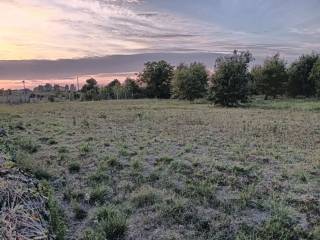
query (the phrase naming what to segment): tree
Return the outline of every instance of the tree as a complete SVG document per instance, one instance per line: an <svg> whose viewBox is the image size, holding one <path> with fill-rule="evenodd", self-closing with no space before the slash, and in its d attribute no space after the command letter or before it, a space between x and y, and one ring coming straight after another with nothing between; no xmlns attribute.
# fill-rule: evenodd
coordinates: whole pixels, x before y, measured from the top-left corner
<svg viewBox="0 0 320 240"><path fill-rule="evenodd" d="M135 80L128 78L127 78L124 83L123 86L125 94L125 98L137 98L141 95L141 91L139 86Z"/></svg>
<svg viewBox="0 0 320 240"><path fill-rule="evenodd" d="M265 100L267 100L269 96L271 96L275 99L277 95L281 95L285 93L288 77L286 69L286 64L284 60L279 58L281 57L279 56L281 55L277 54L272 57L266 59L263 66L262 65L261 73L261 77L257 82L257 87L261 93L265 94Z"/></svg>
<svg viewBox="0 0 320 240"><path fill-rule="evenodd" d="M315 89L315 93L318 98L320 98L320 57L314 65L312 69L309 77L309 81L314 83Z"/></svg>
<svg viewBox="0 0 320 240"><path fill-rule="evenodd" d="M115 86L120 86L121 84L119 80L118 79L114 79L114 80L110 82L107 86L107 87L111 88Z"/></svg>
<svg viewBox="0 0 320 240"><path fill-rule="evenodd" d="M121 85L120 81L117 79L115 79L109 83L104 90L104 92L107 96L107 99L119 99L122 86Z"/></svg>
<svg viewBox="0 0 320 240"><path fill-rule="evenodd" d="M37 85L39 86L35 87L33 91L36 92L44 92L45 90L44 86L42 85Z"/></svg>
<svg viewBox="0 0 320 240"><path fill-rule="evenodd" d="M81 91L85 100L98 100L99 96L99 89L97 85L97 81L95 79L91 78L91 79L86 80L86 84L82 87Z"/></svg>
<svg viewBox="0 0 320 240"><path fill-rule="evenodd" d="M209 100L213 101L216 104L220 104L224 106L235 106L242 102L246 102L248 98L249 91L248 84L250 77L248 70L248 65L253 59L252 55L249 51L245 52L239 52L235 50L231 56L220 57L216 60L215 69L216 70L212 78L212 86L210 90L209 96Z"/></svg>
<svg viewBox="0 0 320 240"><path fill-rule="evenodd" d="M71 84L70 87L70 91L72 92L76 92L77 90L75 85L73 84Z"/></svg>
<svg viewBox="0 0 320 240"><path fill-rule="evenodd" d="M54 87L53 85L54 92L60 92L60 86L58 84L54 84Z"/></svg>
<svg viewBox="0 0 320 240"><path fill-rule="evenodd" d="M44 87L44 91L47 92L51 92L53 89L52 85L48 83L46 83Z"/></svg>
<svg viewBox="0 0 320 240"><path fill-rule="evenodd" d="M147 62L143 71L143 72L138 75L138 82L142 84L145 88L148 97L157 98L170 98L170 84L173 76L173 72L174 68L169 64L165 61L161 60L163 61L155 62Z"/></svg>
<svg viewBox="0 0 320 240"><path fill-rule="evenodd" d="M172 92L174 97L181 99L186 99L191 101L197 98L201 98L205 96L207 92L208 80L208 75L205 67L203 64L194 62L188 66L182 64L175 69L174 76L172 82Z"/></svg>
<svg viewBox="0 0 320 240"><path fill-rule="evenodd" d="M313 54L301 56L298 60L293 63L289 69L288 94L293 97L295 97L299 95L305 96L307 97L314 96L316 92L314 82L310 81L309 77L314 65L317 61L319 59L319 55L313 53Z"/></svg>
<svg viewBox="0 0 320 240"><path fill-rule="evenodd" d="M259 83L263 82L262 81L262 66L260 65L255 65L251 70L250 74L251 76L249 81L248 86L250 93L250 95L255 94L261 94L261 89L258 88Z"/></svg>

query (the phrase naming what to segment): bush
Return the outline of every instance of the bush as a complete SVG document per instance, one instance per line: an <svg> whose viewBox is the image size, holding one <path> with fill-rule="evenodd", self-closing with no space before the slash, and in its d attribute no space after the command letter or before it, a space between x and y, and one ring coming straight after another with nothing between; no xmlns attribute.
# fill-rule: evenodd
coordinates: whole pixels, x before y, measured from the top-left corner
<svg viewBox="0 0 320 240"><path fill-rule="evenodd" d="M277 209L273 209L272 217L266 221L260 226L256 229L249 228L241 229L237 235L238 235L236 239L239 240L253 239L262 240L289 240L308 239L308 234L301 229L294 220L290 217L287 209L282 207L282 208L277 207Z"/></svg>
<svg viewBox="0 0 320 240"><path fill-rule="evenodd" d="M47 180L49 180L51 178L51 174L49 173L44 169L40 168L35 168L37 169L33 170L33 174L34 174L36 178L42 180L42 179Z"/></svg>
<svg viewBox="0 0 320 240"><path fill-rule="evenodd" d="M80 164L78 162L74 162L70 164L68 168L70 173L76 173L80 171Z"/></svg>
<svg viewBox="0 0 320 240"><path fill-rule="evenodd" d="M52 190L47 182L43 182L42 187L42 191L44 195L48 197L48 206L50 214L50 223L53 231L55 235L55 239L58 240L64 240L65 238L66 230L66 226L63 212L54 198Z"/></svg>
<svg viewBox="0 0 320 240"><path fill-rule="evenodd" d="M192 223L196 224L195 223L199 220L196 212L193 206L188 200L181 198L176 198L172 197L167 199L166 199L159 205L158 206L158 211L160 212L160 216L164 219L164 221L176 224L180 224L185 225Z"/></svg>
<svg viewBox="0 0 320 240"><path fill-rule="evenodd" d="M85 156L92 150L89 144L90 143L84 143L80 145L79 148L80 154L81 156Z"/></svg>
<svg viewBox="0 0 320 240"><path fill-rule="evenodd" d="M49 145L55 145L59 143L57 141L53 139L49 139L48 142Z"/></svg>
<svg viewBox="0 0 320 240"><path fill-rule="evenodd" d="M210 90L209 96L209 100L213 101L216 104L220 104L224 106L236 106L240 104L238 103L246 102L248 99L249 90L248 85L250 77L248 70L248 65L253 58L250 52L240 52L240 53L235 50L233 55L225 57L219 57L216 61L215 67L216 71L212 78L212 86Z"/></svg>
<svg viewBox="0 0 320 240"><path fill-rule="evenodd" d="M112 206L105 207L100 209L97 214L98 225L97 228L98 231L103 233L106 239L110 240L123 239L125 235L128 228L126 218L126 216L118 210L115 206L111 205Z"/></svg>
<svg viewBox="0 0 320 240"><path fill-rule="evenodd" d="M159 194L158 194L157 190L150 187L142 187L142 188L137 191L138 192L133 193L131 200L135 207L140 208L154 205L160 198Z"/></svg>
<svg viewBox="0 0 320 240"><path fill-rule="evenodd" d="M87 217L87 213L86 210L85 210L78 204L76 204L73 208L74 213L74 217L79 220L83 220L84 219Z"/></svg>
<svg viewBox="0 0 320 240"><path fill-rule="evenodd" d="M55 96L53 95L49 95L48 97L48 101L51 102L55 102Z"/></svg>
<svg viewBox="0 0 320 240"><path fill-rule="evenodd" d="M89 200L92 204L95 203L103 204L104 203L112 197L113 191L112 189L106 186L100 186L98 185L92 190L90 194L90 198Z"/></svg>
<svg viewBox="0 0 320 240"><path fill-rule="evenodd" d="M24 138L20 138L16 140L17 145L23 150L31 154L34 153L36 153L38 150L39 146L34 143L31 139Z"/></svg>
<svg viewBox="0 0 320 240"><path fill-rule="evenodd" d="M98 231L95 229L87 229L84 233L82 239L83 240L106 240L105 235L103 231Z"/></svg>

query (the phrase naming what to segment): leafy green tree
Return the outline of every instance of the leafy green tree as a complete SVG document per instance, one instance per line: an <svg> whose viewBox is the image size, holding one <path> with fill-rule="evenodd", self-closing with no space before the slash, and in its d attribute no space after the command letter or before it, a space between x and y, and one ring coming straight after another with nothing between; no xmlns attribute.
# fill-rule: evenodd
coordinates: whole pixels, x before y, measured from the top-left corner
<svg viewBox="0 0 320 240"><path fill-rule="evenodd" d="M205 97L207 93L208 79L208 74L204 65L200 63L195 62L187 66L182 64L175 70L173 79L172 84L172 92L174 97L181 99L186 99L191 101L195 99Z"/></svg>
<svg viewBox="0 0 320 240"><path fill-rule="evenodd" d="M46 92L50 92L53 91L53 86L51 84L47 83L46 83L44 87L44 91Z"/></svg>
<svg viewBox="0 0 320 240"><path fill-rule="evenodd" d="M265 94L265 100L267 100L269 96L271 96L275 99L277 95L281 95L285 93L286 89L286 86L288 79L285 60L281 59L280 60L280 56L281 55L277 54L272 57L266 59L263 66L262 65L261 73L261 77L259 81L257 81L257 86L260 92L264 94Z"/></svg>
<svg viewBox="0 0 320 240"><path fill-rule="evenodd" d="M314 83L316 96L319 98L320 98L320 57L314 65L312 69L309 77L309 81Z"/></svg>
<svg viewBox="0 0 320 240"><path fill-rule="evenodd" d="M109 83L107 87L110 88L111 96L112 99L120 99L121 97L122 91L122 87L120 81L117 79L113 80L113 81Z"/></svg>
<svg viewBox="0 0 320 240"><path fill-rule="evenodd" d="M138 75L138 81L145 89L146 93L148 97L157 98L170 98L170 84L173 76L173 72L174 68L170 64L165 61L161 60L163 61L155 62L147 62L143 71L143 72Z"/></svg>
<svg viewBox="0 0 320 240"><path fill-rule="evenodd" d="M124 83L123 86L125 94L125 98L134 98L132 99L139 98L141 95L141 90L138 84L135 80L128 78L127 78Z"/></svg>
<svg viewBox="0 0 320 240"><path fill-rule="evenodd" d="M91 78L91 79L86 80L86 84L82 87L81 91L83 94L84 101L85 100L98 100L99 98L99 89L97 85L97 81L95 79Z"/></svg>
<svg viewBox="0 0 320 240"><path fill-rule="evenodd" d="M60 92L60 86L58 84L54 84L53 88L55 92Z"/></svg>
<svg viewBox="0 0 320 240"><path fill-rule="evenodd" d="M114 79L114 80L110 82L107 86L107 87L111 88L115 86L121 86L121 84L119 80L118 79Z"/></svg>
<svg viewBox="0 0 320 240"><path fill-rule="evenodd" d="M262 81L262 66L260 65L256 65L251 69L250 76L251 74L248 86L249 87L250 95L257 94L261 94L260 89L258 87L259 83L263 82Z"/></svg>
<svg viewBox="0 0 320 240"><path fill-rule="evenodd" d="M119 93L120 93L119 89L121 88L121 84L119 80L115 79L109 83L106 87L102 88L100 94L101 94L103 99L119 99Z"/></svg>
<svg viewBox="0 0 320 240"><path fill-rule="evenodd" d="M293 63L289 69L288 94L293 97L295 97L299 95L308 97L313 96L314 96L316 92L314 83L309 77L314 65L317 61L319 59L319 55L313 53L313 54L301 56L298 60Z"/></svg>
<svg viewBox="0 0 320 240"><path fill-rule="evenodd" d="M213 101L216 104L220 104L224 106L236 106L243 102L247 102L249 93L248 83L250 79L248 68L249 63L251 62L253 58L251 53L249 51L245 52L239 52L235 50L231 56L219 57L216 61L215 68L215 72L212 78L212 86L209 93L209 100Z"/></svg>

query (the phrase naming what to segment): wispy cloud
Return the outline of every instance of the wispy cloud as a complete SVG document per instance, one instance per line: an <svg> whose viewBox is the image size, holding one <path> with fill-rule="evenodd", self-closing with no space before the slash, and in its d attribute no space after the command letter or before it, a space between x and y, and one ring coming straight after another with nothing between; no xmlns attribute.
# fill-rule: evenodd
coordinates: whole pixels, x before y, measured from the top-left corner
<svg viewBox="0 0 320 240"><path fill-rule="evenodd" d="M319 49L320 27L319 22L320 14L315 9L319 10L320 4L318 0L303 1L299 0L268 1L256 0L203 0L199 1L183 0L158 1L154 0L25 0L1 0L0 9L4 9L1 17L7 21L0 21L0 59L43 59L76 58L122 54L146 53L155 52L229 52L236 48L253 50L258 56L269 55L278 51L285 55L294 56L309 51Z"/></svg>

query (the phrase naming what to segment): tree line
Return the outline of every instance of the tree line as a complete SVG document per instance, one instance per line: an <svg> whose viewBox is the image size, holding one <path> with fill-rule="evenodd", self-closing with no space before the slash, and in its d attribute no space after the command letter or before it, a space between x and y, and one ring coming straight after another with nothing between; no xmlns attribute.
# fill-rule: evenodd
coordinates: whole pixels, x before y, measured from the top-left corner
<svg viewBox="0 0 320 240"><path fill-rule="evenodd" d="M276 98L280 96L295 97L320 97L320 58L319 54L314 53L306 55L300 57L290 65L278 54L268 58L261 65L251 66L250 64L254 59L251 53L248 51L243 52L235 50L232 54L219 57L215 62L215 68L214 73L210 74L202 63L195 62L190 64L181 64L175 67L164 61L146 62L143 71L139 73L136 80L128 78L122 83L116 79L105 86L99 86L96 80L92 78L87 80L85 85L81 88L81 100L125 99L150 98L167 99L171 98L182 99L191 101L201 98L205 98L216 104L220 104L224 106L237 106L248 101L252 95L264 95L265 99ZM49 89L48 85L45 89Z"/></svg>

